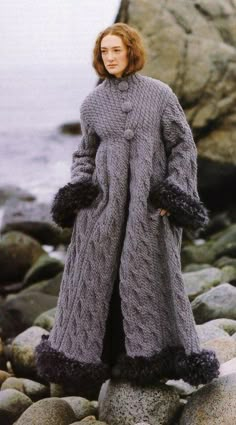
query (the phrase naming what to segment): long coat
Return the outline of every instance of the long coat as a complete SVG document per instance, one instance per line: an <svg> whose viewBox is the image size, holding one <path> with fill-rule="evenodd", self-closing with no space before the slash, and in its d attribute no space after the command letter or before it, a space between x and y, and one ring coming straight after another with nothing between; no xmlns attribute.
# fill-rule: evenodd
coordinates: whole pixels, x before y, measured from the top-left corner
<svg viewBox="0 0 236 425"><path fill-rule="evenodd" d="M194 385L208 382L219 375L219 363L213 351L201 350L190 303L185 291L181 270L180 252L183 228L197 230L205 227L209 220L208 211L200 200L197 188L197 151L189 125L177 97L169 86L162 81L136 73L127 76L107 78L87 95L81 106L80 112L82 135L78 148L74 154L71 169L71 181L57 192L52 209L53 219L62 227L73 226L71 241L67 251L66 261L59 296L55 323L49 335L43 335L42 340L36 348L36 358L38 371L41 377L52 382L75 382L81 387L81 395L86 386L99 385L109 378L128 381L135 384L154 385L160 377L177 379L181 378ZM167 209L170 215L160 216L160 208Z"/></svg>

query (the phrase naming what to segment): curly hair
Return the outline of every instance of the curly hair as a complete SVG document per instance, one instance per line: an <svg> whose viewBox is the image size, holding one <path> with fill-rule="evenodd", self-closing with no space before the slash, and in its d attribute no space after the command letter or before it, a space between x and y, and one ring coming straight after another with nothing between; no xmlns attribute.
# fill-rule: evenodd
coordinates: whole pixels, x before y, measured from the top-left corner
<svg viewBox="0 0 236 425"><path fill-rule="evenodd" d="M95 43L93 51L93 60L92 64L98 75L102 78L114 78L106 69L104 65L101 53L101 42L104 37L109 34L119 36L127 48L128 52L128 65L124 72L124 75L128 75L133 73L143 68L146 60L147 56L144 46L143 40L140 33L134 28L124 23L118 22L106 28L98 34Z"/></svg>

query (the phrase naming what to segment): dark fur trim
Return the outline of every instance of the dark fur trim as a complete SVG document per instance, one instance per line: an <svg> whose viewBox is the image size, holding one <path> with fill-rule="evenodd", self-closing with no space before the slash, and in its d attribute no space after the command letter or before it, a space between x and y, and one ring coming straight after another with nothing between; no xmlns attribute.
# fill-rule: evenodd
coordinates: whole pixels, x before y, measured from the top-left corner
<svg viewBox="0 0 236 425"><path fill-rule="evenodd" d="M82 182L74 183L75 184L69 183L59 189L54 198L51 209L51 214L53 219L56 224L63 228L66 227L72 227L76 216L76 214L79 209L88 207L99 193L99 186L91 181Z"/></svg>
<svg viewBox="0 0 236 425"><path fill-rule="evenodd" d="M49 340L48 342L49 335L42 335L41 342L35 347L35 359L38 376L45 381L60 384L67 386L75 386L80 395L85 397L89 396L99 390L103 382L104 382L110 377L110 370L109 366L101 362L96 364L92 363L86 363L71 359L67 357L61 352L57 351L51 347Z"/></svg>
<svg viewBox="0 0 236 425"><path fill-rule="evenodd" d="M163 181L157 185L152 188L149 196L149 200L151 201L155 208L162 208L167 210L170 212L169 219L175 224L186 228L192 230L202 230L208 225L209 221L209 212L201 201L187 193L176 185L171 182Z"/></svg>
<svg viewBox="0 0 236 425"><path fill-rule="evenodd" d="M136 385L146 386L157 384L160 378L175 379L182 379L192 385L196 385L209 383L213 379L219 376L219 367L220 365L214 351L204 349L199 353L193 353L187 355L182 347L167 347L160 352L148 358L137 356L132 358L124 354L121 355L117 363L112 370L112 379L119 380L128 381Z"/></svg>

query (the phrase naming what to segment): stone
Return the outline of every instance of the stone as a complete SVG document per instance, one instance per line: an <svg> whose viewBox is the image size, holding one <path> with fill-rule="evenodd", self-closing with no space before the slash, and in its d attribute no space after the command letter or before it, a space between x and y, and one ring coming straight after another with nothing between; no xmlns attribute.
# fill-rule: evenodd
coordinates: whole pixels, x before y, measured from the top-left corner
<svg viewBox="0 0 236 425"><path fill-rule="evenodd" d="M0 388L6 380L12 376L11 374L4 370L0 370Z"/></svg>
<svg viewBox="0 0 236 425"><path fill-rule="evenodd" d="M28 407L32 405L32 401L26 395L21 392L14 389L7 389L0 391L0 413L1 425L9 425L13 423Z"/></svg>
<svg viewBox="0 0 236 425"><path fill-rule="evenodd" d="M20 293L23 294L31 292L41 292L45 294L56 296L58 297L62 278L63 271L57 274L57 275L50 279L42 280L26 287L27 288L22 289Z"/></svg>
<svg viewBox="0 0 236 425"><path fill-rule="evenodd" d="M212 339L205 342L201 344L202 348L214 350L218 359L220 363L224 363L233 358L236 357L236 341L235 341L229 336L225 337L224 337Z"/></svg>
<svg viewBox="0 0 236 425"><path fill-rule="evenodd" d="M36 402L25 411L17 421L16 425L71 425L75 420L75 416L73 411L66 401L62 400L59 398L46 398Z"/></svg>
<svg viewBox="0 0 236 425"><path fill-rule="evenodd" d="M230 374L232 375L223 376L213 380L210 384L205 385L193 394L189 399L183 410L179 424L180 425L231 425L235 423L236 411L236 374Z"/></svg>
<svg viewBox="0 0 236 425"><path fill-rule="evenodd" d="M97 413L97 409L94 408L90 401L82 397L71 396L60 398L64 400L70 405L74 412L76 419L76 420L80 420L86 417L87 416L93 415Z"/></svg>
<svg viewBox="0 0 236 425"><path fill-rule="evenodd" d="M49 310L41 314L37 317L33 323L34 326L38 326L49 331L51 330L54 324L56 312L56 307L54 308Z"/></svg>
<svg viewBox="0 0 236 425"><path fill-rule="evenodd" d="M182 274L187 294L190 299L191 300L200 294L217 285L222 282L222 271L214 266L209 268L204 268L203 270L188 272Z"/></svg>
<svg viewBox="0 0 236 425"><path fill-rule="evenodd" d="M110 425L133 425L138 422L147 421L154 425L158 425L170 423L175 417L180 405L177 391L163 384L159 384L155 386L147 388L132 386L128 383L115 383L111 381L106 381L104 389L100 392L98 401L99 405L99 420L106 422Z"/></svg>
<svg viewBox="0 0 236 425"><path fill-rule="evenodd" d="M52 278L56 276L59 272L63 271L64 266L62 262L56 259L51 257L47 254L42 254L27 272L25 276L24 277L23 282L24 286L27 286L33 283Z"/></svg>
<svg viewBox="0 0 236 425"><path fill-rule="evenodd" d="M220 365L220 376L223 376L231 374L236 374L236 357L235 357L225 362Z"/></svg>
<svg viewBox="0 0 236 425"><path fill-rule="evenodd" d="M12 345L11 362L14 373L21 376L26 377L33 377L37 378L37 375L35 361L35 355L34 350L41 340L41 336L44 334L48 334L48 332L41 328L36 326L32 326L20 334L13 340Z"/></svg>
<svg viewBox="0 0 236 425"><path fill-rule="evenodd" d="M236 331L236 320L229 319L225 318L218 318L220 319L215 319L208 322L210 324L219 328L220 329L224 330L226 333L232 336Z"/></svg>
<svg viewBox="0 0 236 425"><path fill-rule="evenodd" d="M28 396L32 401L36 401L42 398L48 397L49 395L49 387L47 386L32 380L24 378L10 377L2 384L1 390L11 388L15 389L22 392Z"/></svg>
<svg viewBox="0 0 236 425"><path fill-rule="evenodd" d="M196 323L200 324L213 319L222 318L236 319L236 288L228 283L223 283L196 297L191 303L192 309Z"/></svg>
<svg viewBox="0 0 236 425"><path fill-rule="evenodd" d="M5 184L0 186L0 205L3 205L8 199L15 198L19 200L26 201L32 201L36 199L34 195L27 191L17 186L9 184Z"/></svg>
<svg viewBox="0 0 236 425"><path fill-rule="evenodd" d="M15 231L12 231L3 235L2 236L0 242L0 283L11 282L16 282L22 280L25 274L29 269L35 262L44 251L39 243L34 239L23 233Z"/></svg>
<svg viewBox="0 0 236 425"><path fill-rule="evenodd" d="M220 327L215 326L211 323L212 321L208 322L207 322L201 325L196 325L196 328L200 341L201 344L212 339L217 338L228 337L228 334L224 330L219 328Z"/></svg>

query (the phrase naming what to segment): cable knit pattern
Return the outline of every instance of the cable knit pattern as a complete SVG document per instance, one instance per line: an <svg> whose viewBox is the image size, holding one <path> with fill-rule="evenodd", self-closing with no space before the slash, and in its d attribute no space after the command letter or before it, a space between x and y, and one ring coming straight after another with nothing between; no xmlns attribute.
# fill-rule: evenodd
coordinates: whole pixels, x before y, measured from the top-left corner
<svg viewBox="0 0 236 425"><path fill-rule="evenodd" d="M188 211L188 200L194 201L195 209L189 210L194 222L194 211L201 209L199 223L208 221L197 191L197 152L191 132L177 98L168 85L156 79L136 73L125 77L106 79L85 97L80 110L83 133L79 146L73 157L71 172L71 184L87 180L99 187L99 194L91 205L80 209L75 218L71 241L68 249L60 291L54 327L36 349L36 359L40 375L55 382L71 379L72 375L82 384L87 364L87 378L93 382L93 372L101 370L100 381L111 372L109 366L102 363L106 325L114 282L119 271L119 287L125 337L126 358L122 360L123 370L120 376L129 377L132 369L125 371L125 365L133 364L136 376L140 373L143 378L136 381L145 383L145 378L149 373L146 382L153 382L153 378L161 375L182 377L190 382L204 382L204 369L208 381L217 376L219 364L213 351L201 352L190 303L185 291L181 272L180 251L183 231L182 222L177 224L167 216L161 216L151 197L164 185L169 190L170 210L177 214L172 202L179 203L182 215ZM60 371L53 367L56 359L60 359ZM162 203L161 195L153 197ZM182 194L178 198L178 187ZM119 377L117 366L115 376ZM174 346L181 350L175 352ZM161 358L161 365L156 368Z"/></svg>

